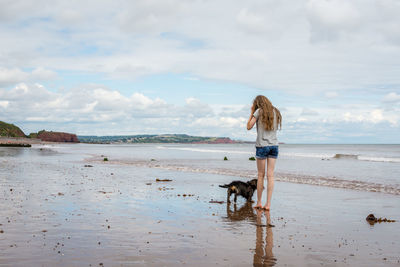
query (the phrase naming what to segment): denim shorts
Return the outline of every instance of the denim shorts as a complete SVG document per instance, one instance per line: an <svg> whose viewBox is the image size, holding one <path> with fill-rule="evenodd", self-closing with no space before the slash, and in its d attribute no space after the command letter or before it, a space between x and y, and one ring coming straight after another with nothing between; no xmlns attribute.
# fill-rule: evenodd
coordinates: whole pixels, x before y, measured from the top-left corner
<svg viewBox="0 0 400 267"><path fill-rule="evenodd" d="M279 151L278 146L266 146L264 147L256 147L256 158L259 159L273 158L277 158L278 156Z"/></svg>

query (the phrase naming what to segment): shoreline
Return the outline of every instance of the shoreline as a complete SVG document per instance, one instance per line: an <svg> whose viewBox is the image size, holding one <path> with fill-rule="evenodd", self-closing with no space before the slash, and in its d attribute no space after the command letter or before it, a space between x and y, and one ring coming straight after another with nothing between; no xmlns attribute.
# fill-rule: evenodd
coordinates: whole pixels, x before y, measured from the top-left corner
<svg viewBox="0 0 400 267"><path fill-rule="evenodd" d="M35 138L19 137L0 137L0 145L14 145L18 146L27 145L40 145L59 144L78 144L80 143L72 142L59 142L43 141L40 139Z"/></svg>
<svg viewBox="0 0 400 267"><path fill-rule="evenodd" d="M0 137L0 145L6 145L11 144L18 145L31 144L29 145L36 144L45 144L40 139L36 139L23 137Z"/></svg>

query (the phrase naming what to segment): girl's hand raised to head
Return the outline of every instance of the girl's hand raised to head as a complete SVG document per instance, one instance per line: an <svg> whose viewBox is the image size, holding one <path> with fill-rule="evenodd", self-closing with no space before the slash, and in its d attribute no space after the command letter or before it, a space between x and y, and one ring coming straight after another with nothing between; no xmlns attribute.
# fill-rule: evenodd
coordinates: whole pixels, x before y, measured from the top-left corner
<svg viewBox="0 0 400 267"><path fill-rule="evenodd" d="M255 106L254 103L251 107L251 115L254 114L255 110Z"/></svg>
<svg viewBox="0 0 400 267"><path fill-rule="evenodd" d="M254 103L251 107L251 113L249 119L247 123L247 130L251 130L256 122L256 118L253 116L256 108L255 107Z"/></svg>

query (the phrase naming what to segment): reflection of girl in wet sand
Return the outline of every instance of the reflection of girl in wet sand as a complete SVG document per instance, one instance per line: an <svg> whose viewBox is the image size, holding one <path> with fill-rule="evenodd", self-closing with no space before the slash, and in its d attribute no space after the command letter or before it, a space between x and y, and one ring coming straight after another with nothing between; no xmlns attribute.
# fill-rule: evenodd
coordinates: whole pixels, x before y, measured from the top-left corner
<svg viewBox="0 0 400 267"><path fill-rule="evenodd" d="M252 129L255 123L257 128L256 153L258 174L257 191L257 203L255 208L263 208L269 211L271 204L271 200L274 183L274 173L275 163L278 156L278 142L276 134L278 127L281 127L282 118L279 110L271 104L271 102L265 96L259 95L254 100L251 109L251 113L247 125L248 130ZM261 202L262 194L264 188L265 166L267 164L267 200L265 206L263 207Z"/></svg>
<svg viewBox="0 0 400 267"><path fill-rule="evenodd" d="M253 266L274 266L276 263L276 258L274 258L272 250L273 246L273 234L272 229L273 225L271 225L270 215L269 211L265 211L266 221L265 225L262 224L262 217L263 211L259 209L257 211L256 246L255 252L253 260ZM263 237L263 227L266 227L266 231L265 244Z"/></svg>

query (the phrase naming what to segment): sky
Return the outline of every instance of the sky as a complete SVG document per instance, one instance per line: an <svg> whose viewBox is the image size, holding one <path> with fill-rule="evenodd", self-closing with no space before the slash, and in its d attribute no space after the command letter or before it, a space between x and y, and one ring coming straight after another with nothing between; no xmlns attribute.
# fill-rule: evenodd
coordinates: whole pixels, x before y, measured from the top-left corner
<svg viewBox="0 0 400 267"><path fill-rule="evenodd" d="M48 130L70 132L80 135L122 135L179 133L204 136L224 136L239 140L255 140L256 130L247 131L246 126L253 99L260 94L267 96L282 113L283 126L277 137L284 143L400 143L400 0L217 0L156 0L114 1L90 0L83 1L37 0L0 0L0 120L18 125L27 134L44 129Z"/></svg>

